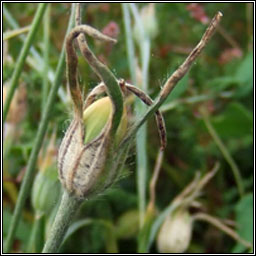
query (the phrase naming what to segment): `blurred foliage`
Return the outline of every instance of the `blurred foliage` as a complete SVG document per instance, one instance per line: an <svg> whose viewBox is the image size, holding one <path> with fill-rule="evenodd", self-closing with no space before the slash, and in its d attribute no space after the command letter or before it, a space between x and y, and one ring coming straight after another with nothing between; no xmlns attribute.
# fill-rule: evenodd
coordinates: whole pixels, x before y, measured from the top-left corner
<svg viewBox="0 0 256 256"><path fill-rule="evenodd" d="M253 197L252 193L249 193L240 200L236 205L235 210L236 216L236 220L238 227L238 231L239 235L240 235L249 241L253 242ZM243 248L241 245L237 245L233 250L234 253L240 252Z"/></svg>
<svg viewBox="0 0 256 256"><path fill-rule="evenodd" d="M236 220L237 230L241 237L252 242L253 217L252 213L253 201L251 193L253 189L253 54L252 49L253 9L250 3L202 3L201 5L208 17L212 17L219 9L224 15L221 25L224 31L224 36L218 31L203 53L186 76L180 82L165 104L179 101L173 108L166 108L164 114L167 129L168 143L156 191L156 203L160 212L192 179L196 170L207 172L217 160L221 163L221 169L211 183L209 183L201 200L208 213L222 218ZM105 194L93 200L84 203L76 217L73 230L63 245L61 253L95 253L110 252L117 248L122 253L136 252L138 235L136 183L134 171L136 165L134 147L131 151L125 168L129 174ZM150 94L154 98L167 78L182 62L201 37L206 27L197 17L193 16L186 3L157 3L155 6L159 29L157 36L152 43L150 66ZM13 189L18 190L34 140L41 114L42 86L42 74L27 63L20 79L27 87L27 105L25 118L15 125L14 132L9 132L9 128L5 125L5 147L9 146L4 159L4 184L12 183L14 187L4 186L3 234L6 235L15 203L13 199ZM83 22L103 31L110 22L116 23L118 42L113 48L99 43L91 44L96 55L108 65L116 75L129 81L129 71L125 43L125 34L121 6L117 3L83 4ZM211 226L199 223L195 225L191 244L187 253L217 253L244 252L245 248ZM49 61L51 71L55 70L63 40L70 11L70 3L52 3L51 14ZM246 194L240 199L231 169L206 128L199 111L201 105L207 110L212 124L240 169ZM57 147L70 121L70 101L66 89L65 76L59 97L52 108L51 117L52 123L47 134L53 133L53 124L57 129ZM22 40L17 36L5 41L4 48L6 53L4 57L3 76L4 85L8 81L13 71L15 62L22 46ZM17 232L14 248L16 252L24 251L28 243L34 212L29 200ZM6 7L20 27L30 26L36 7L35 3L4 3ZM148 147L149 171L152 173L159 145L156 128L150 119ZM81 58L80 65L80 79L85 92L97 84L98 80ZM43 26L41 26L33 46L43 57ZM4 16L3 31L13 30L9 21ZM201 95L207 96L205 100L189 103L188 100ZM151 252L156 252L156 248L153 244ZM138 4L139 9L146 4Z"/></svg>

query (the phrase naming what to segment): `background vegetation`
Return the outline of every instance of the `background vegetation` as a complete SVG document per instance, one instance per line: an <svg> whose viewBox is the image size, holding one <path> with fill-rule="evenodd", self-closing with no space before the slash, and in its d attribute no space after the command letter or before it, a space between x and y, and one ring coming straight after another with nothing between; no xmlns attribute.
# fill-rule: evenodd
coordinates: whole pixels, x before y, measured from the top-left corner
<svg viewBox="0 0 256 256"><path fill-rule="evenodd" d="M235 222L235 229L243 239L252 242L253 236L253 56L252 48L253 32L253 8L251 3L207 3L195 6L182 3L155 4L155 12L158 25L157 34L151 43L148 93L154 98L167 78L182 62L201 37L208 21L218 10L224 14L221 27L190 71L183 79L162 107L166 123L168 143L162 164L161 171L156 188L156 205L160 213L181 190L193 179L196 171L204 173L210 170L216 161L220 161L220 169L214 178L204 189L200 209L191 209L191 214L201 210L222 219L228 219ZM33 49L27 57L4 128L4 178L3 213L4 237L6 237L20 186L35 139L42 113L48 98L67 27L70 11L70 4L51 4L40 25L33 42ZM61 249L64 253L98 253L116 250L122 253L137 252L139 220L136 166L136 147L134 146L129 154L125 168L127 175L103 195L84 203L76 217L66 240ZM108 65L117 76L130 81L129 65L127 59L125 29L121 4L112 3L83 5L83 22L117 38L119 42L112 47L96 43L91 46L98 57ZM31 24L37 5L29 3L4 3L4 56L3 77L4 87L8 87L19 54L23 44L22 36L26 35L26 28ZM66 92L65 72L64 72L56 100L51 108L50 119L44 143L37 162L36 170L56 166L56 154L58 146L70 121L71 107L70 97ZM193 227L193 235L187 253L216 253L245 252L245 248L216 228L206 223L196 222ZM15 252L27 251L31 244L31 232L34 221L35 209L30 198L26 202L17 231L13 248ZM148 125L146 153L147 153L147 174L144 178L147 185L147 195L149 181L153 171L158 152L159 144L156 127L152 118ZM80 77L85 93L97 84L98 80L82 58L80 62ZM55 211L55 207L47 214L37 231L43 237L47 230L51 217ZM41 248L43 239L39 239L37 247L32 244L33 249ZM149 252L158 252L154 242ZM140 10L146 4L136 4ZM20 34L17 25L25 30ZM139 59L139 47L136 46L136 52ZM49 146L50 139L54 142ZM55 198L54 205L59 201Z"/></svg>

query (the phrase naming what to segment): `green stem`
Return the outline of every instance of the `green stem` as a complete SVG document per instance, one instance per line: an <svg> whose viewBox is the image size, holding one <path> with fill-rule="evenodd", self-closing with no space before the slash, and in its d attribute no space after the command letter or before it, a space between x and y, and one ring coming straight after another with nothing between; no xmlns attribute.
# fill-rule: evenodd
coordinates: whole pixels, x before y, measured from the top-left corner
<svg viewBox="0 0 256 256"><path fill-rule="evenodd" d="M134 17L135 21L137 24L140 31L139 31L141 35L141 39L142 37L143 39L147 37L146 33L145 32L143 22L140 16L137 6L136 7L135 3L130 3L129 6Z"/></svg>
<svg viewBox="0 0 256 256"><path fill-rule="evenodd" d="M146 203L147 176L147 145L146 141L147 137L147 128L145 123L139 132L136 136L136 147L137 155L136 153L137 169L137 183L138 197L140 217L140 225L142 228L145 219ZM142 82L141 87L144 92L147 93L148 87L148 74L150 58L150 40L145 31L143 22L139 13L137 6L133 3L129 4L130 9L139 28L142 40L139 45L140 51L140 55L142 67ZM138 99L135 103L135 107L138 119L145 111L147 107L141 103ZM137 84L139 85L137 80Z"/></svg>
<svg viewBox="0 0 256 256"><path fill-rule="evenodd" d="M105 233L106 253L118 253L119 251L117 239L115 231L115 227L114 226L111 222L103 220L102 222L105 227Z"/></svg>
<svg viewBox="0 0 256 256"><path fill-rule="evenodd" d="M8 31L3 33L3 41L11 39L24 33L30 32L28 31L32 28L29 26L25 26L27 27L24 27L12 30L13 31Z"/></svg>
<svg viewBox="0 0 256 256"><path fill-rule="evenodd" d="M137 187L139 199L140 223L141 228L144 224L146 208L147 183L148 170L147 143L147 127L146 122L141 128L136 137L136 149L137 155L136 153L137 171ZM145 38L140 45L141 56L142 66L142 87L143 91L147 93L148 85L148 73L149 63L150 43L149 39ZM137 117L139 117L146 111L146 107L140 100L136 100L135 105Z"/></svg>
<svg viewBox="0 0 256 256"><path fill-rule="evenodd" d="M137 136L136 141L136 147L137 155L136 153L137 171L137 178L136 176L137 184L138 198L140 221L140 226L142 227L144 220L146 204L146 174L147 176L146 167L147 163L146 150L146 128L147 127L143 126ZM131 79L133 84L137 84L136 77L136 72L135 68L136 66L135 55L134 42L132 38L132 34L131 21L129 9L129 4L123 2L122 6L123 10L123 15L125 27L126 39L126 48ZM136 111L139 115L145 111L145 107L138 101L136 101ZM143 50L140 46L141 54ZM147 78L142 80L147 82ZM145 85L141 87L146 87ZM143 31L143 26L142 29Z"/></svg>
<svg viewBox="0 0 256 256"><path fill-rule="evenodd" d="M12 99L16 88L18 84L18 81L25 63L26 58L29 52L29 50L39 26L45 10L47 6L47 3L40 3L38 7L34 18L31 27L31 29L23 46L20 54L17 61L11 80L10 88L9 88L8 92L4 106L3 113L3 122L5 122L11 102Z"/></svg>
<svg viewBox="0 0 256 256"><path fill-rule="evenodd" d="M49 94L48 100L41 119L33 148L28 161L27 169L24 176L15 208L8 235L6 239L5 248L5 253L9 252L12 246L13 241L14 237L20 218L23 207L31 186L35 164L46 132L49 121L50 114L55 101L56 96L58 89L61 84L61 80L65 63L65 47L63 46L57 67L56 72L55 79L53 85ZM74 23L74 13L75 8L72 6L72 10L67 31L66 35L68 34L72 27Z"/></svg>
<svg viewBox="0 0 256 256"><path fill-rule="evenodd" d="M147 93L148 89L148 74L149 70L150 56L150 51L151 47L150 44L150 40L147 36L141 43L140 47L142 63L142 90Z"/></svg>
<svg viewBox="0 0 256 256"><path fill-rule="evenodd" d="M147 186L148 166L147 161L148 163L147 152L147 127L145 122L136 136L136 149L137 155L136 153L137 171L137 187L139 198L140 223L141 228L144 223L146 208L146 198ZM142 89L147 93L148 83L148 72L149 62L150 44L149 40L145 39L141 44L140 47L142 62ZM146 110L146 106L138 99L135 103L136 113L137 111L137 117L141 116Z"/></svg>
<svg viewBox="0 0 256 256"><path fill-rule="evenodd" d="M137 173L137 177L136 175L137 183L138 198L139 208L140 226L142 229L142 227L144 223L146 207L146 199L147 177L147 151L146 142L147 132L147 128L144 124L139 131L136 136L136 153ZM138 106L136 106L136 110L138 110ZM144 106L140 108L145 108Z"/></svg>
<svg viewBox="0 0 256 256"><path fill-rule="evenodd" d="M209 117L205 110L201 110L200 112L201 112L203 119L204 123L213 139L217 145L219 149L230 166L234 176L235 180L237 184L238 190L241 198L243 196L244 192L244 187L242 181L241 173L237 165L233 159L231 155L225 145L222 141L218 135L216 131L212 125L209 119Z"/></svg>
<svg viewBox="0 0 256 256"><path fill-rule="evenodd" d="M153 208L149 209L148 207L148 209L145 216L145 221L143 226L139 233L138 238L138 245L137 252L140 253L148 253L149 250L147 249L148 243L150 232L152 225L153 224L156 217L155 213Z"/></svg>
<svg viewBox="0 0 256 256"><path fill-rule="evenodd" d="M82 202L82 200L70 195L69 194L68 192L64 191L62 198L61 203L56 216L48 238L44 247L42 253L57 253L59 249L67 230L71 221Z"/></svg>
<svg viewBox="0 0 256 256"><path fill-rule="evenodd" d="M128 63L132 84L136 84L136 75L135 64L136 66L135 58L134 41L133 41L131 25L131 19L129 11L128 4L126 3L122 3L123 16L125 28L126 44L126 50L128 58Z"/></svg>
<svg viewBox="0 0 256 256"><path fill-rule="evenodd" d="M29 243L27 250L28 253L36 253L41 252L44 239L44 215L37 215L36 213L31 233Z"/></svg>
<svg viewBox="0 0 256 256"><path fill-rule="evenodd" d="M198 95L190 97L177 99L178 100L174 100L169 103L162 105L160 109L162 113L164 113L174 109L178 106L179 106L183 104L194 104L200 102L206 101L210 99L213 99L217 97L219 97L222 95L207 95L201 94L203 95Z"/></svg>
<svg viewBox="0 0 256 256"><path fill-rule="evenodd" d="M43 52L44 66L42 76L43 81L42 98L42 107L41 105L42 113L47 101L47 99L49 88L48 78L49 66L49 57L50 43L49 38L50 40L50 4L47 8L44 19L44 48Z"/></svg>

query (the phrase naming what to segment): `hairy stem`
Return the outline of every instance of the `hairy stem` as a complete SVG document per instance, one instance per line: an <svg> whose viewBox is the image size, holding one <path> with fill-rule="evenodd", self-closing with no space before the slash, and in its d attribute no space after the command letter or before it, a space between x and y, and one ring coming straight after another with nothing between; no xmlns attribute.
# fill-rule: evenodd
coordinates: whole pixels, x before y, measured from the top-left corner
<svg viewBox="0 0 256 256"><path fill-rule="evenodd" d="M64 191L60 205L57 213L49 236L43 249L42 253L54 253L58 252L59 249L71 221L74 215L77 211L82 202L82 200L70 195L67 191Z"/></svg>

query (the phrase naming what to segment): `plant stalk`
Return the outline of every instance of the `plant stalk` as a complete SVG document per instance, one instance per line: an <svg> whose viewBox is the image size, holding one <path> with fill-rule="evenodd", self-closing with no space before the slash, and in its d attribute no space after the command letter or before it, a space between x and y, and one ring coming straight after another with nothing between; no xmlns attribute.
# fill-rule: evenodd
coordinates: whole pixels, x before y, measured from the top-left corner
<svg viewBox="0 0 256 256"><path fill-rule="evenodd" d="M47 8L44 19L44 25L43 23L44 33L44 50L43 54L44 64L42 75L43 84L42 93L42 106L41 108L43 113L43 110L46 104L49 90L49 83L48 79L49 65L49 61L50 41L50 4Z"/></svg>
<svg viewBox="0 0 256 256"><path fill-rule="evenodd" d="M134 42L132 37L131 20L130 14L129 12L129 8L127 3L122 3L123 16L125 28L125 34L126 46L126 50L128 58L128 62L129 70L131 78L132 84L136 84L136 79L135 64L136 66L135 55Z"/></svg>
<svg viewBox="0 0 256 256"><path fill-rule="evenodd" d="M46 217L42 214L35 214L35 217L29 241L27 248L27 253L37 253L41 251L44 243L44 217Z"/></svg>
<svg viewBox="0 0 256 256"><path fill-rule="evenodd" d="M59 249L70 223L82 202L82 200L69 194L67 191L64 191L60 205L53 224L51 231L44 247L42 253L57 253Z"/></svg>
<svg viewBox="0 0 256 256"><path fill-rule="evenodd" d="M137 155L136 153L137 171L137 180L138 200L140 216L140 227L142 228L145 219L146 207L146 201L147 179L148 174L147 169L147 142L146 144L147 136L147 127L145 123L136 136L136 147ZM137 86L141 86L141 88L146 94L148 90L148 74L150 58L150 39L145 31L143 22L138 9L134 2L129 4L132 15L133 14L135 21L138 25L141 34L143 39L139 44L141 63L142 80L135 83ZM135 107L138 119L146 110L146 108L140 100L135 100ZM132 37L132 34L129 36Z"/></svg>

